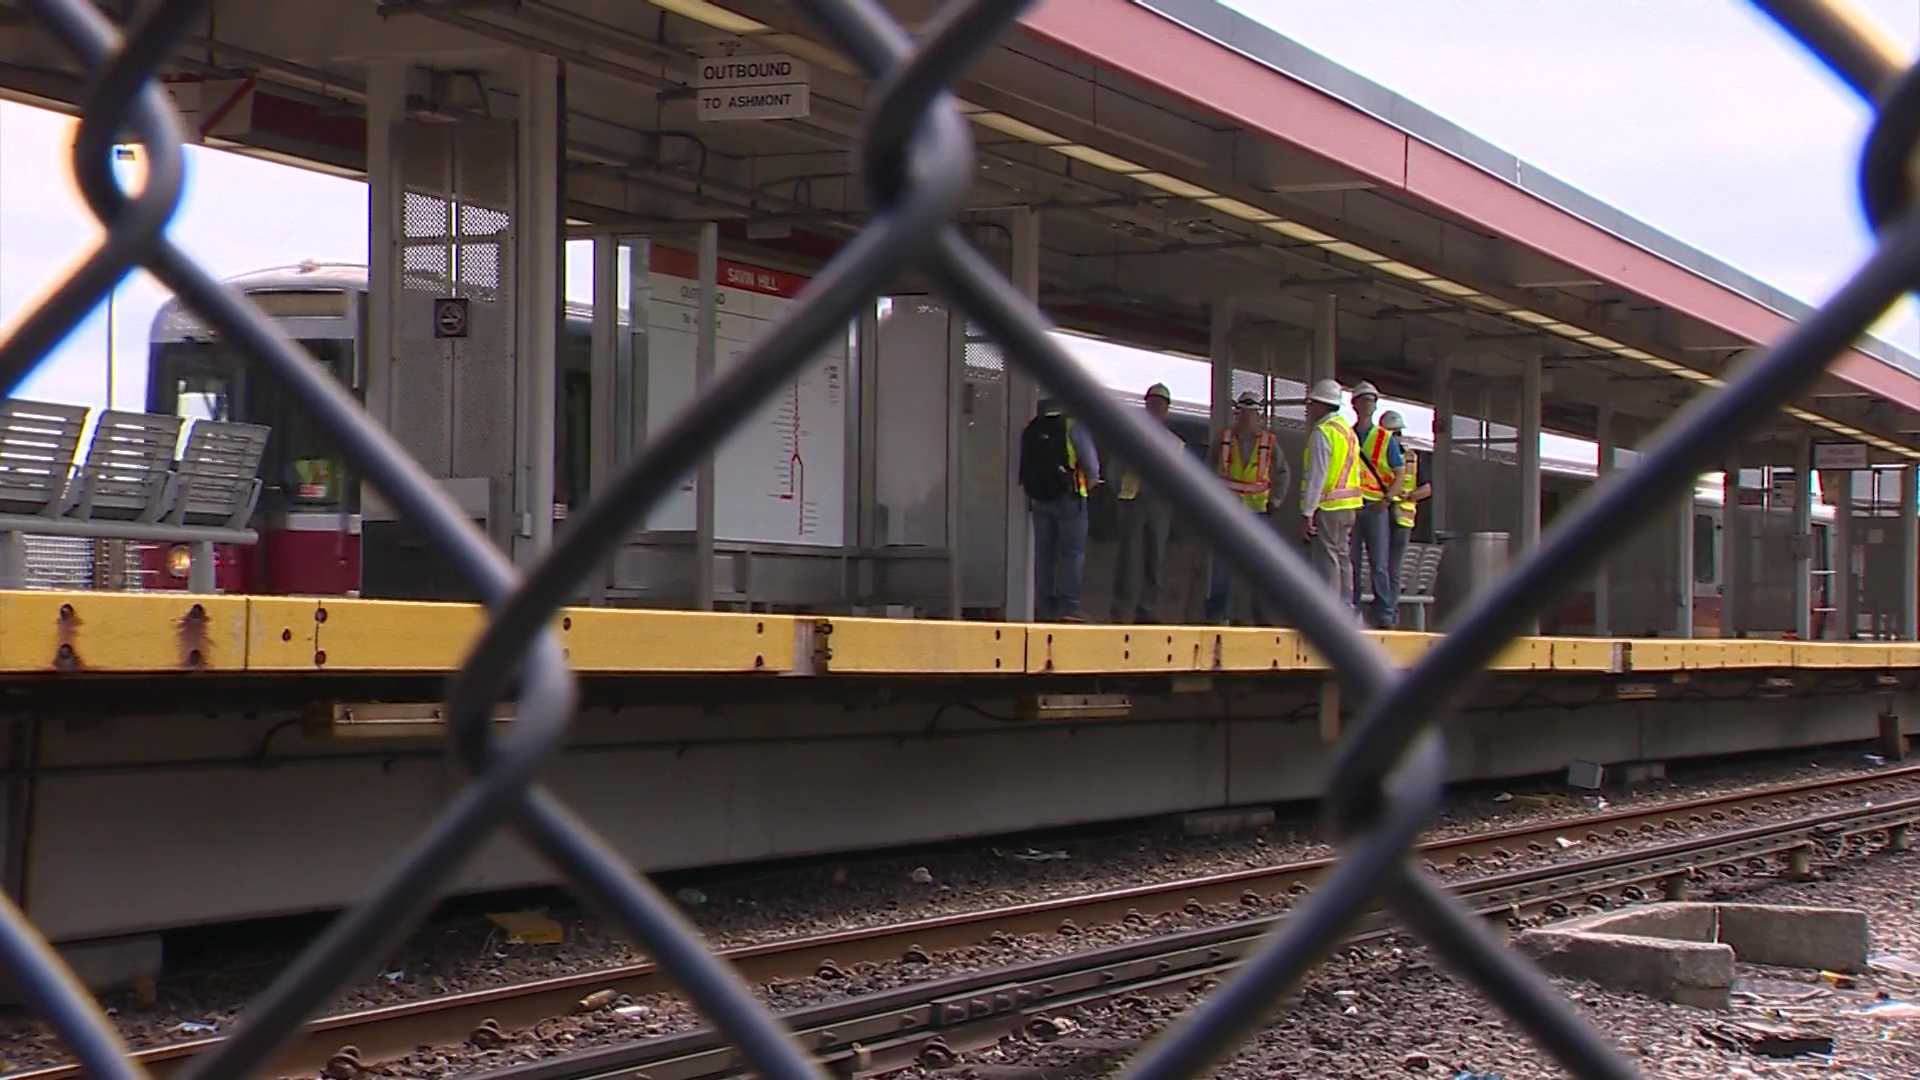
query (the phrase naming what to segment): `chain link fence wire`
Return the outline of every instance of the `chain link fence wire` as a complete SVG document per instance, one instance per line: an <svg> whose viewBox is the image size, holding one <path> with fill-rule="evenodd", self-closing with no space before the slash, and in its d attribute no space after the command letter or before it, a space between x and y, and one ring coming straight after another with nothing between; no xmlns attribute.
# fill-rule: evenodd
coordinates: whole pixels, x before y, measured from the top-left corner
<svg viewBox="0 0 1920 1080"><path fill-rule="evenodd" d="M1408 858L1413 843L1437 810L1447 769L1440 729L1485 665L1566 582L1584 580L1637 507L1677 499L1737 436L1801 392L1906 290L1919 288L1920 75L1839 0L1755 0L1878 110L1861 164L1861 191L1879 246L1838 293L1779 342L1668 422L1636 466L1600 483L1412 669L1397 672L1300 556L1235 501L1194 458L1165 449L1142 418L1118 404L1056 344L1039 312L951 224L973 177L972 137L947 88L1005 31L1027 0L951 0L916 43L875 0L806 0L799 6L877 83L860 156L873 217L739 362L717 377L612 480L525 580L334 378L165 235L182 190L181 126L154 79L206 7L206 0L152 4L124 36L88 0L29 0L36 15L91 73L72 165L85 199L106 230L101 245L0 343L0 382L10 394L130 270L143 266L282 385L332 436L356 470L419 529L480 594L492 613L488 628L449 690L450 742L472 777L437 817L252 1005L227 1039L192 1068L196 1077L250 1076L347 982L366 973L424 917L462 863L497 828L516 828L574 887L617 919L763 1077L818 1077L813 1061L666 900L536 780L539 769L569 729L577 685L548 626L552 617L643 514L900 272L918 266L993 340L1172 500L1333 665L1362 718L1340 744L1326 809L1344 850L1339 866L1232 979L1131 1063L1131 1077L1192 1077L1232 1050L1371 906L1383 904L1577 1077L1631 1077L1635 1071L1543 978ZM12 901L0 896L0 968L94 1078L141 1077L102 1010ZM110 167L112 145L130 130L148 148L149 174L137 196L121 192ZM519 722L503 736L489 722L495 703L515 697Z"/></svg>

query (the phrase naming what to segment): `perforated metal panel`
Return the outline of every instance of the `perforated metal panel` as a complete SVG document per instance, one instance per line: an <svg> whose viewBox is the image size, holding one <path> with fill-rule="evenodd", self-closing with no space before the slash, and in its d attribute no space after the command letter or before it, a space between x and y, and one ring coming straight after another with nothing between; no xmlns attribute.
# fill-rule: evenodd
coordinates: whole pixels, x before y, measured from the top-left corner
<svg viewBox="0 0 1920 1080"><path fill-rule="evenodd" d="M398 302L394 407L399 436L434 476L482 478L504 491L512 481L515 370L512 201L516 143L511 123L477 121L452 124L407 124L401 142L399 182L404 186L400 255L403 292ZM459 297L469 301L466 337L437 338L432 302L439 297ZM507 523L493 522L497 541Z"/></svg>

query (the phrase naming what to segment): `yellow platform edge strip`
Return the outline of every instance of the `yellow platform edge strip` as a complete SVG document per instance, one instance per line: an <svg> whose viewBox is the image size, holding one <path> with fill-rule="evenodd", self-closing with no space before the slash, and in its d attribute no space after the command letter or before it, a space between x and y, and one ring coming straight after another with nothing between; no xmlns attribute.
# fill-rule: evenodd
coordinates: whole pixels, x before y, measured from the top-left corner
<svg viewBox="0 0 1920 1080"><path fill-rule="evenodd" d="M1023 624L587 608L565 610L552 623L570 663L584 673L604 675L718 674L952 676L1326 672L1327 665L1296 631L1284 629ZM443 673L456 669L485 627L483 609L466 604L351 599L144 593L0 591L0 676L187 673ZM1920 643L1528 637L1509 642L1489 667L1500 672L1552 671L1573 674L1672 673L1737 669L1920 670ZM1397 667L1416 663L1439 639L1437 634L1370 632Z"/></svg>

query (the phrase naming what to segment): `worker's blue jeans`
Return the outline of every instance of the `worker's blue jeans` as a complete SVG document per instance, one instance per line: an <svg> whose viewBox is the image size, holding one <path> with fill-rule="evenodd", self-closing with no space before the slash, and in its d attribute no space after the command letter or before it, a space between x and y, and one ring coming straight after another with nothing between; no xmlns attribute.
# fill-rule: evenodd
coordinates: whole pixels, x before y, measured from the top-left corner
<svg viewBox="0 0 1920 1080"><path fill-rule="evenodd" d="M1236 582L1248 590L1250 602L1249 608L1250 626L1267 626L1273 624L1272 613L1268 611L1263 594L1247 578L1230 568L1225 557L1217 550L1212 554L1209 587L1204 608L1204 620L1210 625L1228 625L1232 610L1232 596ZM1259 518L1263 524L1273 527L1275 519L1262 513Z"/></svg>
<svg viewBox="0 0 1920 1080"><path fill-rule="evenodd" d="M1048 501L1030 500L1035 542L1034 551L1035 613L1037 621L1051 621L1068 616L1081 616L1081 592L1088 527L1087 499L1077 494L1068 495Z"/></svg>
<svg viewBox="0 0 1920 1080"><path fill-rule="evenodd" d="M1394 563L1390 548L1391 520L1388 505L1383 501L1365 503L1356 515L1351 543L1351 560L1353 568L1352 597L1355 610L1367 614L1369 624L1376 628L1391 629L1397 625L1397 594L1392 570ZM1360 581L1361 554L1364 549L1370 562L1370 583ZM1364 584L1370 584L1375 601L1369 606L1363 605Z"/></svg>

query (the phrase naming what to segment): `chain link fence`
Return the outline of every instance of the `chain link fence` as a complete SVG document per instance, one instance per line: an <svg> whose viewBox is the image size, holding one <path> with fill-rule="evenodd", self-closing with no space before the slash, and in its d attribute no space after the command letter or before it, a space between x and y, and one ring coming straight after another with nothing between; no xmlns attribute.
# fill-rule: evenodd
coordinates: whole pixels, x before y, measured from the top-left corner
<svg viewBox="0 0 1920 1080"><path fill-rule="evenodd" d="M1836 0L1757 0L1879 110L1860 170L1863 196L1881 242L1841 290L1782 341L1672 419L1636 465L1593 489L1504 580L1478 595L1449 634L1414 668L1397 672L1302 560L1185 455L1171 453L1053 342L1039 313L950 224L974 172L970 132L946 88L1010 26L1023 0L953 0L915 41L873 0L810 0L800 5L877 84L860 158L874 214L777 324L634 457L524 580L335 379L165 235L182 186L181 128L154 78L207 7L205 0L151 4L124 36L86 0L30 0L32 11L91 72L73 165L87 203L107 228L103 241L0 346L0 378L10 393L133 267L145 266L220 334L272 373L331 434L353 464L486 599L492 622L449 693L450 741L472 776L436 819L253 1005L228 1038L193 1067L195 1076L248 1076L351 979L363 975L422 919L457 868L495 829L515 829L589 899L614 915L763 1077L819 1076L810 1058L666 901L537 782L540 767L568 730L576 684L547 628L551 616L653 504L905 268L922 267L981 330L1145 474L1331 661L1362 718L1341 744L1325 810L1344 847L1340 864L1236 976L1129 1066L1132 1077L1194 1076L1235 1046L1372 905L1380 902L1579 1077L1630 1077L1634 1070L1547 982L1407 858L1411 845L1436 812L1447 767L1438 730L1484 665L1566 582L1584 580L1636 506L1670 503L1717 463L1720 450L1800 391L1906 290L1920 285L1920 213L1912 199L1920 169L1920 76ZM141 1076L102 1010L13 903L0 899L0 967L93 1078ZM149 178L136 198L121 193L110 170L112 145L130 130L149 148ZM520 722L501 735L489 721L495 701L516 697Z"/></svg>

